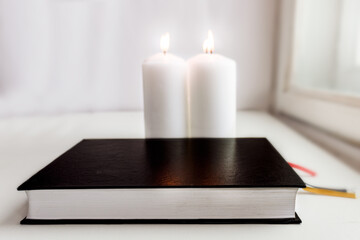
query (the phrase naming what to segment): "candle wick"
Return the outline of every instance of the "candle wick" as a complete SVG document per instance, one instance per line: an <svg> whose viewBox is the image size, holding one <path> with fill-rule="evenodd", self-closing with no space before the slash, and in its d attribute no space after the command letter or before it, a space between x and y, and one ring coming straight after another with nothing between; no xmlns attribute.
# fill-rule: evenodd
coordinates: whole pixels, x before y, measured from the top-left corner
<svg viewBox="0 0 360 240"><path fill-rule="evenodd" d="M163 51L163 53L165 56L167 52L165 51Z"/></svg>

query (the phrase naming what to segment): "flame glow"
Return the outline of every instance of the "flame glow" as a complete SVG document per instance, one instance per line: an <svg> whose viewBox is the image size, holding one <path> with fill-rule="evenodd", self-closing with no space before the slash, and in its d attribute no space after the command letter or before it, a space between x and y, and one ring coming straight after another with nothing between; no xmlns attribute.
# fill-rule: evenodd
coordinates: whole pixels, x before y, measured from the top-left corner
<svg viewBox="0 0 360 240"><path fill-rule="evenodd" d="M161 38L160 43L160 47L163 53L166 54L166 52L167 52L169 48L169 44L170 38L169 33L166 33L162 35Z"/></svg>
<svg viewBox="0 0 360 240"><path fill-rule="evenodd" d="M210 53L212 54L214 50L214 39L213 34L211 30L208 31L208 36L206 40L204 41L203 46L203 51L206 53Z"/></svg>

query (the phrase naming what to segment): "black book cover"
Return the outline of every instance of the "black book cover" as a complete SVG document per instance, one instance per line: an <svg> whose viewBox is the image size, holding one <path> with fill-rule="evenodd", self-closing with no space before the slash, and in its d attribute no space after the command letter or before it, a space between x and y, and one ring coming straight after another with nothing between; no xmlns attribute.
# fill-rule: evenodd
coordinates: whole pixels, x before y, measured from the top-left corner
<svg viewBox="0 0 360 240"><path fill-rule="evenodd" d="M115 188L199 188L223 187L230 188L275 187L289 187L302 188L306 185L266 138L224 138L220 139L210 138L189 138L187 139L102 139L84 140L79 143L49 164L21 185L17 190L66 189L92 189Z"/></svg>
<svg viewBox="0 0 360 240"><path fill-rule="evenodd" d="M82 141L56 159L18 187L18 190L80 189L133 188L225 188L287 187L302 188L306 185L266 138L188 138L186 139L90 139ZM152 220L70 220L40 220L24 219L21 224L96 224L141 223L255 223L281 224L302 223L296 213L296 218L278 219L226 219Z"/></svg>
<svg viewBox="0 0 360 240"><path fill-rule="evenodd" d="M47 220L29 219L25 218L19 223L29 225L43 225L66 224L299 224L302 222L298 215L295 212L295 218L259 219L67 219Z"/></svg>

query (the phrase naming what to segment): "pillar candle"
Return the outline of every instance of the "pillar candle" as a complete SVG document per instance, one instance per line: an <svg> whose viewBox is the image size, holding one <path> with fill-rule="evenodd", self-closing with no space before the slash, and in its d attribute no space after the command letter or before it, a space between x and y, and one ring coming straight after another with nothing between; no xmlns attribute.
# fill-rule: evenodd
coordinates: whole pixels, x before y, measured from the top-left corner
<svg viewBox="0 0 360 240"><path fill-rule="evenodd" d="M209 30L208 39L203 43L204 54L200 54L188 60L188 81L189 101L190 137L235 137L236 133L236 62L219 54L214 54L214 44L212 32Z"/></svg>
<svg viewBox="0 0 360 240"><path fill-rule="evenodd" d="M183 59L168 53L169 41L169 34L164 34L161 39L161 46L162 52L150 57L144 61L142 66L143 76L144 109L145 129L145 134L146 138L182 138L187 137L187 108L186 85L186 63Z"/></svg>

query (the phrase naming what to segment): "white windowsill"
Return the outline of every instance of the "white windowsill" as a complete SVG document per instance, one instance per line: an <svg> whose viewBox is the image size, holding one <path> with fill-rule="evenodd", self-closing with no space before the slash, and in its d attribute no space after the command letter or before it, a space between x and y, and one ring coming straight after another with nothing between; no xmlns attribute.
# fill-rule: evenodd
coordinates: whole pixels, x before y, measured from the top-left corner
<svg viewBox="0 0 360 240"><path fill-rule="evenodd" d="M20 226L19 221L26 215L26 197L24 192L17 192L16 188L29 177L83 138L144 138L143 117L143 112L110 112L106 113L86 113L57 116L46 116L4 119L0 119L0 200L0 239L50 239L56 236L60 238L66 236L78 239L101 239L119 237L126 239L168 239L172 236L176 236L181 239L191 236L196 239L212 239L227 238L266 239L291 239L319 238L335 239L343 235L345 230L347 236L360 236L360 230L359 225L360 199L350 199L313 195L307 193L301 190L298 194L296 210L303 222L301 225L153 225L69 225L53 226L49 225L31 226ZM237 119L237 137L267 137L283 156L286 160L305 166L319 173L317 177L310 177L303 173L299 173L303 180L311 184L333 187L347 187L356 190L360 193L360 175L337 158L313 143L272 116L264 112L245 112L238 112Z"/></svg>

